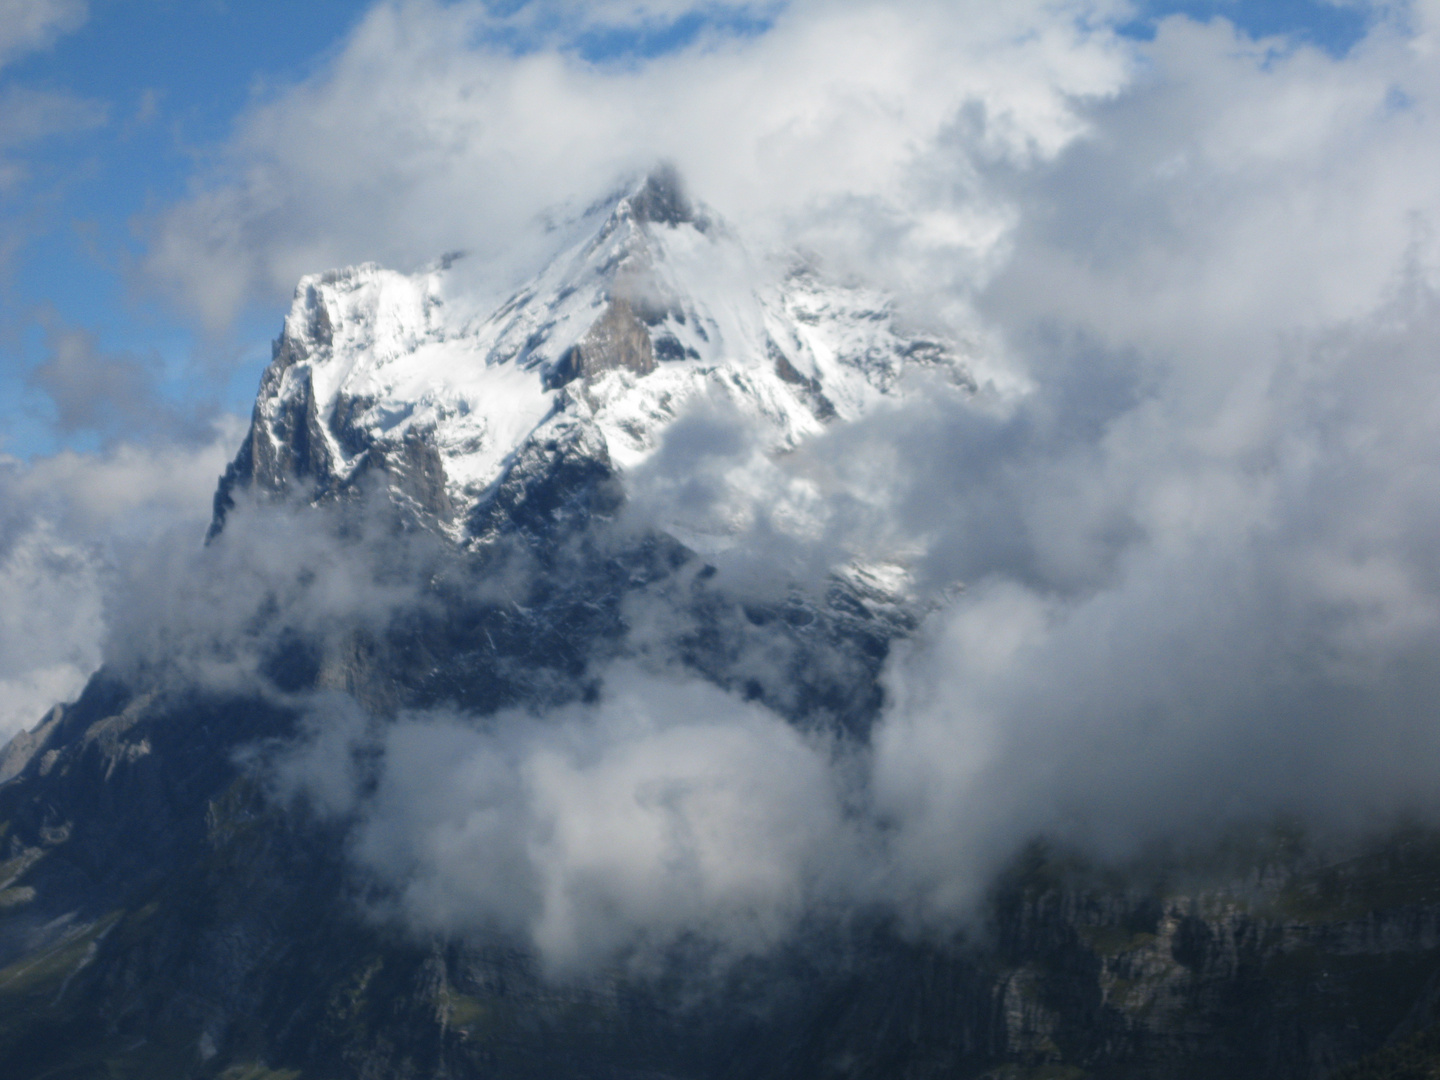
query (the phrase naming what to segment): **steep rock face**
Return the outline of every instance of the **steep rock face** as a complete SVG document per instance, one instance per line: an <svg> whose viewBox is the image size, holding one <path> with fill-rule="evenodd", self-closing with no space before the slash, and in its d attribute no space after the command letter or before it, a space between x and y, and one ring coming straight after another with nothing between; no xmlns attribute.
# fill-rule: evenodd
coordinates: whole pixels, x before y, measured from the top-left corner
<svg viewBox="0 0 1440 1080"><path fill-rule="evenodd" d="M642 377L655 369L654 344L646 327L625 298L617 297L605 308L604 312L577 344L565 352L545 376L547 387L557 388L578 379L594 380L607 371L626 370Z"/></svg>
<svg viewBox="0 0 1440 1080"><path fill-rule="evenodd" d="M1011 1054L1034 1069L1070 1067L1124 1077L1329 1076L1368 1052L1437 1020L1433 985L1440 963L1437 844L1434 834L1400 833L1361 856L1324 863L1298 857L1260 856L1245 869L1208 873L1209 884L1182 889L1161 885L1136 893L1065 882L1032 866L997 898L997 953L1008 971L1003 978L1005 1043Z"/></svg>

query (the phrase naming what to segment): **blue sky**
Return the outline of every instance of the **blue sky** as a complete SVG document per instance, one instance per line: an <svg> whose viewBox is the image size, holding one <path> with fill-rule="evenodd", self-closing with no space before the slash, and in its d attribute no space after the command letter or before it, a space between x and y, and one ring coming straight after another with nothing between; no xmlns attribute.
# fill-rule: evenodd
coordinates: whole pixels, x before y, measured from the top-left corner
<svg viewBox="0 0 1440 1080"><path fill-rule="evenodd" d="M1144 14L1127 28L1128 32L1144 37L1148 35L1156 19L1172 14L1180 14L1202 21L1222 16L1254 36L1284 35L1318 45L1333 53L1343 53L1363 36L1370 17L1365 4L1322 3L1310 0L1163 0L1143 5Z"/></svg>
<svg viewBox="0 0 1440 1080"><path fill-rule="evenodd" d="M139 268L147 255L147 223L185 196L210 167L237 123L250 109L323 69L369 6L356 0L314 0L300 5L264 0L230 3L219 0L93 0L84 23L0 69L0 94L49 95L50 109L38 130L13 135L0 128L0 161L18 168L22 175L0 195L0 450L26 458L67 448L92 450L131 428L140 414L122 411L64 419L32 375L64 332L83 332L100 357L113 357L137 399L154 392L171 410L154 414L172 435L217 409L244 414L283 310L274 299L247 306L223 333L200 332L191 313L162 296ZM1159 17L1178 12L1203 20L1222 15L1253 34L1285 34L1341 54L1365 32L1365 10L1300 0L1189 0L1152 4L1123 31L1143 40ZM590 29L575 41L578 53L593 61L637 59L685 46L706 29L749 37L766 33L766 18L706 9L633 27Z"/></svg>
<svg viewBox="0 0 1440 1080"><path fill-rule="evenodd" d="M102 348L161 365L164 393L175 398L215 399L234 409L254 390L257 326L241 325L233 339L221 342L199 339L185 319L148 291L132 269L143 252L144 216L183 195L193 176L231 129L236 116L274 88L303 78L317 67L367 6L355 0L310 0L302 5L256 0L234 3L176 0L99 0L80 29L13 63L0 76L6 86L74 96L90 108L78 123L16 148L29 176L0 203L4 230L18 244L3 278L4 358L0 374L0 424L6 451L24 456L69 445L92 446L101 432L55 432L44 396L25 385L25 374L44 353L43 322L56 320L91 330Z"/></svg>

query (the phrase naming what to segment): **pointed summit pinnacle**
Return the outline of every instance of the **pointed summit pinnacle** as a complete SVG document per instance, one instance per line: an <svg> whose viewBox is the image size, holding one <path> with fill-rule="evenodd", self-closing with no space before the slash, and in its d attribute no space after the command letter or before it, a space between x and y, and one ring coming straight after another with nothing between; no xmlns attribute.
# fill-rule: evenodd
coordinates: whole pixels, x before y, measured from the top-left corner
<svg viewBox="0 0 1440 1080"><path fill-rule="evenodd" d="M694 223L694 209L686 194L684 184L679 172L672 163L662 162L651 171L635 194L629 200L632 212L637 222L675 226L684 223Z"/></svg>

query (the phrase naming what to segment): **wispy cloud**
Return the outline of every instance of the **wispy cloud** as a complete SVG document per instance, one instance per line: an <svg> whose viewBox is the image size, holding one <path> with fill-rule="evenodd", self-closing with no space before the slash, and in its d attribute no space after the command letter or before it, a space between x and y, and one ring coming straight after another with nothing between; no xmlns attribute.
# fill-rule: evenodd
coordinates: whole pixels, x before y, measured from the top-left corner
<svg viewBox="0 0 1440 1080"><path fill-rule="evenodd" d="M62 434L91 433L106 441L159 442L205 444L214 438L214 408L201 403L182 406L167 400L160 390L161 363L157 357L144 357L121 353L109 353L99 348L93 334L83 329L64 325L53 315L46 316L46 357L26 374L28 385L44 394L53 408L55 429Z"/></svg>
<svg viewBox="0 0 1440 1080"><path fill-rule="evenodd" d="M86 0L4 0L0 5L0 67L29 52L47 47L59 36L79 28L87 20L89 12Z"/></svg>

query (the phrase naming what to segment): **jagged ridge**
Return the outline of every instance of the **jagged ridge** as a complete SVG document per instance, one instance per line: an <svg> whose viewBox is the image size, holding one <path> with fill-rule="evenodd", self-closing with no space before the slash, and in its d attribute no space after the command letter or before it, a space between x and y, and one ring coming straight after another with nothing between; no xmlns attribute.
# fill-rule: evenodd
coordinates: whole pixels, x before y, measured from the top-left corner
<svg viewBox="0 0 1440 1080"><path fill-rule="evenodd" d="M733 231L708 210L691 204L673 170L659 169L636 187L594 207L565 231L575 239L544 271L493 312L477 315L451 280L452 257L410 276L368 264L302 279L258 395L250 432L216 494L215 532L240 489L299 493L310 499L334 498L378 479L398 503L462 541L474 539L492 517L481 512L515 470L556 447L623 470L646 460L676 416L702 394L719 395L761 426L774 448L791 448L832 420L852 419L896 388L905 368L926 365L964 384L971 380L952 342L902 331L889 298L868 288L840 285L797 263L778 275L752 257Z"/></svg>

